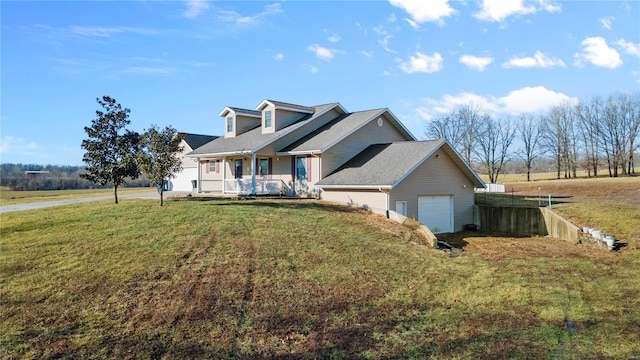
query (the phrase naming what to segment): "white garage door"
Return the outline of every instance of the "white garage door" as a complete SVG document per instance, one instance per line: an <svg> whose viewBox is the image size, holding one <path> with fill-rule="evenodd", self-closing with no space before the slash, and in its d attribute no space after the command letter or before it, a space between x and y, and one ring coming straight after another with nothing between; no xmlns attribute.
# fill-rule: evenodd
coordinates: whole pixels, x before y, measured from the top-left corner
<svg viewBox="0 0 640 360"><path fill-rule="evenodd" d="M177 177L171 179L171 185L168 190L177 191L192 191L192 185L191 180L197 180L197 168L184 168L181 173L177 174Z"/></svg>
<svg viewBox="0 0 640 360"><path fill-rule="evenodd" d="M434 233L444 233L453 232L453 197L449 195L443 196L418 196L418 221L425 225Z"/></svg>

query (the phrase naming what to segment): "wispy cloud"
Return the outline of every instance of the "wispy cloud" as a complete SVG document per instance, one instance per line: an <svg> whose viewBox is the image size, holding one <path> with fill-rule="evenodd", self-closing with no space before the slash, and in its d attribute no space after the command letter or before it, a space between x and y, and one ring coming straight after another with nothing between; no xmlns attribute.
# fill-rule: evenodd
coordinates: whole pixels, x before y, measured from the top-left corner
<svg viewBox="0 0 640 360"><path fill-rule="evenodd" d="M480 10L472 15L479 20L493 22L504 22L505 19L511 16L532 14L541 11L552 13L561 11L561 6L546 0L540 0L529 2L525 6L525 0L511 0L507 1L501 0L483 0L480 6Z"/></svg>
<svg viewBox="0 0 640 360"><path fill-rule="evenodd" d="M82 37L88 37L109 38L116 34L120 34L131 33L141 35L156 35L160 33L160 31L152 29L133 27L122 26L114 27L90 26L70 26L69 30L72 35Z"/></svg>
<svg viewBox="0 0 640 360"><path fill-rule="evenodd" d="M409 56L409 59L404 61L400 61L399 68L406 73L410 73L409 74L418 72L427 73L439 72L442 68L443 59L441 55L437 52L431 55L424 54L418 51L415 56Z"/></svg>
<svg viewBox="0 0 640 360"><path fill-rule="evenodd" d="M344 53L344 51L323 47L317 44L312 44L307 47L307 50L314 53L319 59L326 61L330 61L336 54L340 54Z"/></svg>
<svg viewBox="0 0 640 360"><path fill-rule="evenodd" d="M471 55L466 54L460 57L459 62L465 65L469 68L480 72L484 71L486 67L494 61L494 58L490 57L482 57Z"/></svg>
<svg viewBox="0 0 640 360"><path fill-rule="evenodd" d="M360 51L361 54L368 58L372 58L374 57L374 53L372 51L368 51L362 50L364 51Z"/></svg>
<svg viewBox="0 0 640 360"><path fill-rule="evenodd" d="M513 57L508 61L503 64L503 68L542 68L561 67L565 67L566 65L562 60L558 59L550 58L540 51L536 51L533 56L525 57Z"/></svg>
<svg viewBox="0 0 640 360"><path fill-rule="evenodd" d="M183 15L188 18L195 18L204 13L208 10L210 6L207 0L186 0L186 8Z"/></svg>
<svg viewBox="0 0 640 360"><path fill-rule="evenodd" d="M612 16L608 16L600 19L599 20L601 24L605 29L610 30L612 29L612 22L616 19Z"/></svg>
<svg viewBox="0 0 640 360"><path fill-rule="evenodd" d="M176 72L180 70L176 68L157 66L159 67L137 66L133 66L125 69L124 71L125 73L144 74L159 75L157 74L168 75Z"/></svg>
<svg viewBox="0 0 640 360"><path fill-rule="evenodd" d="M263 23L269 16L283 12L282 8L280 3L275 3L273 4L265 5L262 12L252 15L242 15L232 10L222 10L218 11L217 16L219 20L225 22L232 23L239 26L254 26Z"/></svg>
<svg viewBox="0 0 640 360"><path fill-rule="evenodd" d="M32 154L34 151L39 149L41 147L35 142L26 140L20 137L14 137L9 135L5 135L0 138L0 153L4 153L7 154L11 153L24 154Z"/></svg>
<svg viewBox="0 0 640 360"><path fill-rule="evenodd" d="M374 27L373 29L376 34L379 35L378 43L382 46L384 50L390 53L396 53L396 51L392 50L389 46L389 42L393 37L393 35L392 35L385 30L382 26L378 27Z"/></svg>
<svg viewBox="0 0 640 360"><path fill-rule="evenodd" d="M581 44L583 48L582 52L576 53L574 57L575 59L574 64L577 66L583 66L586 61L596 66L614 69L622 65L623 63L618 52L609 46L604 38L600 37L588 37Z"/></svg>
<svg viewBox="0 0 640 360"><path fill-rule="evenodd" d="M640 57L640 43L638 43L628 42L623 39L621 39L616 42L616 44L624 50L626 54L634 55Z"/></svg>
<svg viewBox="0 0 640 360"><path fill-rule="evenodd" d="M277 53L273 55L272 58L277 61L282 61L284 59L284 55L281 53Z"/></svg>

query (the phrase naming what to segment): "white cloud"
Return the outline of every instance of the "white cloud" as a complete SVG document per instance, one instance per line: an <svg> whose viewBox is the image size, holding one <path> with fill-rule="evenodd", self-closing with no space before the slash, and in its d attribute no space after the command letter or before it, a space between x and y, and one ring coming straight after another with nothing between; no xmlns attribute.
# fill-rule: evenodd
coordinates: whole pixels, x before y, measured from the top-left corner
<svg viewBox="0 0 640 360"><path fill-rule="evenodd" d="M279 61L283 60L284 56L282 53L278 53L274 55L273 54L272 58L277 61Z"/></svg>
<svg viewBox="0 0 640 360"><path fill-rule="evenodd" d="M311 65L305 65L306 68L313 74L315 74L319 72L319 68L317 66Z"/></svg>
<svg viewBox="0 0 640 360"><path fill-rule="evenodd" d="M275 3L273 4L265 5L263 11L257 14L250 16L244 16L234 11L230 10L224 10L218 11L217 15L219 20L226 22L233 23L239 26L253 26L262 23L268 16L280 13L284 12L283 11L280 3Z"/></svg>
<svg viewBox="0 0 640 360"><path fill-rule="evenodd" d="M466 55L466 54L460 57L459 62L465 65L471 69L476 70L481 72L485 70L486 67L495 60L491 57L480 57L472 55Z"/></svg>
<svg viewBox="0 0 640 360"><path fill-rule="evenodd" d="M424 98L424 105L417 109L418 114L423 118L429 120L438 114L447 113L453 110L458 106L472 104L478 107L481 111L494 115L507 115L511 116L518 115L522 113L543 113L547 111L552 107L565 102L578 102L577 98L568 96L562 93L552 91L542 86L526 87L511 91L503 96L484 96L467 92L463 92L456 95L445 95L440 99Z"/></svg>
<svg viewBox="0 0 640 360"><path fill-rule="evenodd" d="M416 22L410 19L406 18L404 20L411 26L416 30L418 30L420 29L420 25Z"/></svg>
<svg viewBox="0 0 640 360"><path fill-rule="evenodd" d="M186 8L183 15L188 18L193 18L197 17L208 10L210 6L206 0L186 0Z"/></svg>
<svg viewBox="0 0 640 360"><path fill-rule="evenodd" d="M402 70L407 73L414 73L418 72L431 73L439 71L442 69L443 58L437 51L432 55L424 54L418 51L415 56L409 56L409 59L405 61L401 61L399 67Z"/></svg>
<svg viewBox="0 0 640 360"><path fill-rule="evenodd" d="M602 25L605 29L610 30L612 29L612 23L615 18L612 16L608 16L600 19L599 20Z"/></svg>
<svg viewBox="0 0 640 360"><path fill-rule="evenodd" d="M536 51L533 57L513 57L507 62L503 64L503 67L508 68L533 68L531 67L548 68L557 66L560 67L565 67L566 65L562 60L550 58L540 51Z"/></svg>
<svg viewBox="0 0 640 360"><path fill-rule="evenodd" d="M31 154L31 152L40 148L38 144L32 141L28 141L23 138L15 137L7 135L0 138L0 153L8 153Z"/></svg>
<svg viewBox="0 0 640 360"><path fill-rule="evenodd" d="M316 56L322 60L328 61L332 59L338 51L336 50L326 48L321 46L317 44L312 44L307 47L307 50L313 52Z"/></svg>
<svg viewBox="0 0 640 360"><path fill-rule="evenodd" d="M427 1L421 0L390 0L390 5L401 8L407 12L415 23L420 24L427 22L434 22L440 25L444 25L444 18L448 17L455 13L455 9L449 6L448 0L431 0Z"/></svg>
<svg viewBox="0 0 640 360"><path fill-rule="evenodd" d="M580 44L584 47L582 53L575 53L575 66L582 66L584 62L588 62L596 66L610 68L612 69L622 65L622 61L618 52L614 49L608 46L604 38L600 37L588 37Z"/></svg>
<svg viewBox="0 0 640 360"><path fill-rule="evenodd" d="M637 44L632 42L628 42L623 39L620 39L615 43L619 46L628 54L634 55L640 57L640 43Z"/></svg>
<svg viewBox="0 0 640 360"><path fill-rule="evenodd" d="M530 1L529 0L525 6L525 0L483 0L480 10L472 15L481 21L502 22L508 17L514 15L520 15L533 14L539 11L544 11L552 13L561 11L561 7L546 0Z"/></svg>

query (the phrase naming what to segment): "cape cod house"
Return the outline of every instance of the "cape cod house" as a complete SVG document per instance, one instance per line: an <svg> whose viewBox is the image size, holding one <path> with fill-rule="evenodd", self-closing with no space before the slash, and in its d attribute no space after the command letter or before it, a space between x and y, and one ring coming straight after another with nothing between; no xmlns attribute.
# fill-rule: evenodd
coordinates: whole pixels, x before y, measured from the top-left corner
<svg viewBox="0 0 640 360"><path fill-rule="evenodd" d="M393 210L405 216L414 218L428 226L435 232L449 232L461 230L465 224L473 223L474 187L484 187L484 183L445 140L418 141L387 108L348 112L339 102L315 106L305 106L264 99L255 110L232 107L225 107L220 114L225 124L224 135L196 148L184 156L198 163L196 192L201 193L236 194L258 195L263 194L286 194L292 196L309 196L386 211Z"/></svg>

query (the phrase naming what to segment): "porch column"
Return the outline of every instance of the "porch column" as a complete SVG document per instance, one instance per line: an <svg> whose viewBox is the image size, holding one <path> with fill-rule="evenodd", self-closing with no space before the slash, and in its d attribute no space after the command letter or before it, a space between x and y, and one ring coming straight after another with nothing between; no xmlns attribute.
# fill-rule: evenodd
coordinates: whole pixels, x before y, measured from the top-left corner
<svg viewBox="0 0 640 360"><path fill-rule="evenodd" d="M256 161L256 155L257 154L253 153L251 159L251 195L256 195L256 169L255 165Z"/></svg>
<svg viewBox="0 0 640 360"><path fill-rule="evenodd" d="M200 161L200 158L196 158L197 162L197 193L199 193L201 192L202 184L202 176L201 178L202 165Z"/></svg>
<svg viewBox="0 0 640 360"><path fill-rule="evenodd" d="M226 161L227 157L225 155L222 160L222 185L221 190L222 188L222 194L226 193L225 192L226 176Z"/></svg>

